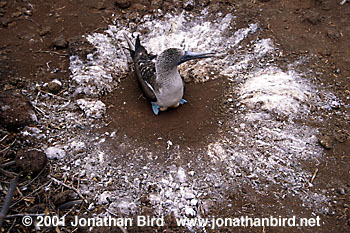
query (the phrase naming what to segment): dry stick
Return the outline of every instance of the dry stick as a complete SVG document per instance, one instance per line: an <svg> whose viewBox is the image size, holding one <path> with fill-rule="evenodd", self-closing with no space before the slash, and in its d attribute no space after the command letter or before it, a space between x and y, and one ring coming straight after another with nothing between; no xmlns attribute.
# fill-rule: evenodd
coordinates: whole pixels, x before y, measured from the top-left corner
<svg viewBox="0 0 350 233"><path fill-rule="evenodd" d="M40 190L45 186L49 184L49 183L53 181L49 181L47 182L39 187L40 188L35 189L34 191L23 197L19 200L10 206L10 208L11 208L16 205L22 201L26 198L32 195Z"/></svg>
<svg viewBox="0 0 350 233"><path fill-rule="evenodd" d="M79 190L72 186L66 184L59 180L57 180L57 179L50 176L49 177L49 178L65 187L71 189L77 193L81 199L83 199L85 203L89 203L87 201L82 195Z"/></svg>
<svg viewBox="0 0 350 233"><path fill-rule="evenodd" d="M39 214L34 214L26 213L22 213L24 214L19 214L7 215L6 218L13 218L20 217L29 216L34 217L43 216L47 215L45 213Z"/></svg>
<svg viewBox="0 0 350 233"><path fill-rule="evenodd" d="M318 172L318 168L316 168L312 177L310 181L311 185L312 184Z"/></svg>
<svg viewBox="0 0 350 233"><path fill-rule="evenodd" d="M16 178L14 177L18 176L18 174L13 172L7 171L0 167L0 173L4 174L6 176L12 178Z"/></svg>
<svg viewBox="0 0 350 233"><path fill-rule="evenodd" d="M4 163L0 165L1 168L3 168L14 165L17 163L14 161L10 161L5 163Z"/></svg>
<svg viewBox="0 0 350 233"><path fill-rule="evenodd" d="M0 215L0 228L1 228L5 217L9 209L14 192L16 188L19 177L20 176L16 176L15 178L11 180L9 188L4 200L4 203L1 210Z"/></svg>

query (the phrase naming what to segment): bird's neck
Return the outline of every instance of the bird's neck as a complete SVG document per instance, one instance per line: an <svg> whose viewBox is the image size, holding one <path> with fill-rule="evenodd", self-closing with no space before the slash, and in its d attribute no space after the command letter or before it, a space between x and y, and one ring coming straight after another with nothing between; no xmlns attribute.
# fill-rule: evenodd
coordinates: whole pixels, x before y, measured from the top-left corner
<svg viewBox="0 0 350 233"><path fill-rule="evenodd" d="M160 65L156 65L156 69L157 75L159 78L166 77L166 79L170 81L181 80L181 77L178 71L176 66L171 68L165 68Z"/></svg>

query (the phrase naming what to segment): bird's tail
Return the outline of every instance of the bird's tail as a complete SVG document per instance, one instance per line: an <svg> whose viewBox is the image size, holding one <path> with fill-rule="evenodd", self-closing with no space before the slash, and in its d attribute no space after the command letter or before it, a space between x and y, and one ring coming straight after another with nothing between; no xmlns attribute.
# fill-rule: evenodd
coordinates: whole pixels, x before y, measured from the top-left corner
<svg viewBox="0 0 350 233"><path fill-rule="evenodd" d="M130 52L132 58L134 58L135 52L142 47L140 41L139 34L137 37L135 43L135 45L132 43L128 36L124 33L123 32L124 37L127 42L129 48L128 49Z"/></svg>
<svg viewBox="0 0 350 233"><path fill-rule="evenodd" d="M135 47L129 38L125 33L123 33L125 40L126 40L129 47L129 50L135 51Z"/></svg>
<svg viewBox="0 0 350 233"><path fill-rule="evenodd" d="M135 45L133 45L133 44L129 38L124 32L123 34L125 39L127 43L129 48L125 48L128 49L130 53L132 58L134 58L135 52Z"/></svg>
<svg viewBox="0 0 350 233"><path fill-rule="evenodd" d="M137 54L144 54L148 56L149 56L146 50L141 44L140 40L139 35L137 37L134 45L125 33L122 34L124 35L126 42L127 40L128 46L130 48L127 48L130 52L132 59L135 60L136 53Z"/></svg>

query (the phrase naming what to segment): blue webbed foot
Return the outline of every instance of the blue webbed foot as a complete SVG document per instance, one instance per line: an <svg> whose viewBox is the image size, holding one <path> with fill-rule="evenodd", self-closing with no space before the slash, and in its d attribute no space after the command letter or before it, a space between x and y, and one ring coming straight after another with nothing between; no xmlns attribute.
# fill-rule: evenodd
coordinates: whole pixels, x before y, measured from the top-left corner
<svg viewBox="0 0 350 233"><path fill-rule="evenodd" d="M151 102L152 106L152 109L155 115L158 115L159 113L160 106L156 104L153 102Z"/></svg>
<svg viewBox="0 0 350 233"><path fill-rule="evenodd" d="M188 102L184 99L181 99L180 102L181 105L186 103Z"/></svg>

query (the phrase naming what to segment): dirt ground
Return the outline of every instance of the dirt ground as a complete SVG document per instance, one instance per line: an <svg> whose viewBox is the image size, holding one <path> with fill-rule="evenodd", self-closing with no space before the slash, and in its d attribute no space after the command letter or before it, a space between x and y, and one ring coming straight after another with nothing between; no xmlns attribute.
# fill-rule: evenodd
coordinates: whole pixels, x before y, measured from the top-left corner
<svg viewBox="0 0 350 233"><path fill-rule="evenodd" d="M205 0L185 1L125 1L121 0L87 1L16 1L0 0L0 79L2 107L1 114L2 124L0 132L1 158L0 203L4 202L11 177L20 173L18 188L13 198L8 214L14 217L5 219L1 232L35 232L34 228L21 225L21 218L13 215L27 213L57 213L71 216L80 211L88 215L105 212L103 205L89 209L89 203L81 203L68 211L57 208L75 195L68 187L56 186L47 195L45 188L52 177L68 180L72 178L55 174L55 167L40 154L18 162L20 156L37 147L44 139L38 138L27 138L21 131L23 127L36 125L30 111L41 111L32 108L23 95L32 102L43 83L50 83L41 91L65 98L64 92L69 89L71 71L69 56L73 53L87 54L94 49L88 45L77 52L74 44L83 35L104 30L115 21L137 23L142 16L156 14L158 8L165 12L186 10L195 14L206 8L212 14L220 12L224 15L231 13L237 16L237 25L259 23L261 37L271 38L283 54L283 60L277 61L283 66L286 60L293 62L302 56L312 57L312 61L299 66L315 74L317 80L322 86L333 92L341 104L334 107L321 124L311 120L306 123L317 128L319 142L323 152L323 158L316 168L306 161L301 166L314 175L312 182L314 190L326 190L329 207L328 213L318 213L304 205L297 196L291 195L278 201L271 195L260 193L248 186L241 185L226 187L221 200L214 200L207 216L228 216L247 215L256 217L265 216L288 216L295 215L302 217L321 216L322 226L318 227L295 228L287 227L223 228L216 230L192 230L200 232L350 232L350 117L349 113L350 99L350 48L348 39L350 35L350 3L336 0L279 1L273 0L228 1ZM193 100L179 108L162 113L158 116L153 115L148 101L142 97L134 75L130 73L120 80L118 87L100 98L107 108L104 120L105 124L97 129L76 126L76 130L83 130L86 134L112 132L128 136L116 143L108 138L106 143L114 144L114 150L129 153L129 147L123 147L127 142L159 155L156 163L163 164L169 161L163 146L171 135L171 143L189 149L188 157L182 157L182 165L196 160L190 157L202 148L223 130L217 123L228 119L224 109L218 105L226 96L228 81L219 79L201 83L187 82L185 98ZM168 216L170 226L155 228L128 228L128 232L186 232L191 230L174 227L173 216ZM38 228L38 232L71 232L73 227ZM138 214L153 214L147 199L143 208L137 211ZM122 232L117 228L101 228L94 228L93 232ZM126 156L120 167L138 161ZM4 111L3 102L13 107L14 111ZM51 82L56 79L63 83L62 88ZM50 130L61 130L59 126L49 125ZM279 191L280 187L270 185L271 189ZM84 227L76 232L89 231ZM16 166L7 163L16 160ZM135 169L144 166L142 161ZM26 174L29 169L33 174Z"/></svg>

